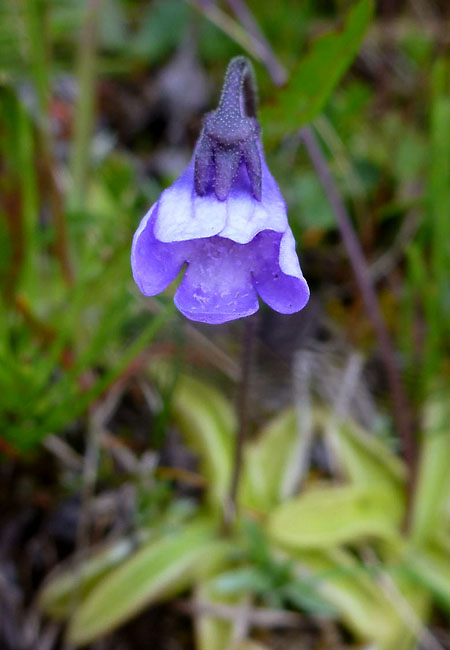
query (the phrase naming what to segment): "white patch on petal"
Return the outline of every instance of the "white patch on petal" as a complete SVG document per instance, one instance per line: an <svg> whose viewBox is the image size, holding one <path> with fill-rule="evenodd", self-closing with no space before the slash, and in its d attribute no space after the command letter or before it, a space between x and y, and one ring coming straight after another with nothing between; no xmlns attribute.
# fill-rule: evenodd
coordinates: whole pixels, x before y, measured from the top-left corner
<svg viewBox="0 0 450 650"><path fill-rule="evenodd" d="M159 200L159 209L154 231L156 238L163 242L172 242L211 237L219 233L223 228L226 221L227 209L226 202L219 201L213 193L202 197L196 194L194 188L194 163L192 159L188 167L174 184L163 192Z"/></svg>
<svg viewBox="0 0 450 650"><path fill-rule="evenodd" d="M223 237L242 244L248 243L260 232L266 230L284 232L288 226L285 204L277 184L270 172L265 161L261 143L259 143L262 167L261 202L253 198L245 164L241 163L238 175L233 184L229 197L224 201L219 201L213 192L203 196L197 195L194 188L194 157L178 180L170 187L163 192L158 202L159 208L154 230L156 238L162 242L172 242L211 237L218 234Z"/></svg>
<svg viewBox="0 0 450 650"><path fill-rule="evenodd" d="M141 234L145 229L149 220L150 219L155 208L158 203L154 203L149 209L148 211L142 219L137 230L136 231L133 237L132 248L132 257L136 255L136 252L135 248L138 240Z"/></svg>
<svg viewBox="0 0 450 650"><path fill-rule="evenodd" d="M270 172L265 161L261 143L259 147L261 157L262 171L261 201L257 201L252 194L247 172L245 165L241 164L238 176L234 183L227 201L227 216L225 228L220 232L220 236L244 244L249 242L261 231L268 230L279 232L284 232L288 225L285 204L278 186Z"/></svg>
<svg viewBox="0 0 450 650"><path fill-rule="evenodd" d="M296 243L294 237L290 228L288 227L281 240L280 247L279 260L280 270L287 275L303 279L302 273L296 252Z"/></svg>

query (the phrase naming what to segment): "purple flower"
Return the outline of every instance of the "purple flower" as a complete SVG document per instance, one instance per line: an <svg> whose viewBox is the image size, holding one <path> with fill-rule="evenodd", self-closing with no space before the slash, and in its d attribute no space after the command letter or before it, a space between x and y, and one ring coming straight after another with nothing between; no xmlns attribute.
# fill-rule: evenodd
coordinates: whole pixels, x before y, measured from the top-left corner
<svg viewBox="0 0 450 650"><path fill-rule="evenodd" d="M287 221L286 207L278 187L266 165L259 135L259 126L254 116L254 97L251 71L246 59L238 57L230 62L218 109L206 117L204 127L190 164L178 180L162 194L143 219L133 239L131 260L134 279L143 294L150 296L160 293L174 280L186 264L184 276L174 298L175 305L188 319L215 324L251 315L259 309L258 296L276 311L286 314L297 312L305 306L309 297L308 285L303 277L295 251L295 241Z"/></svg>

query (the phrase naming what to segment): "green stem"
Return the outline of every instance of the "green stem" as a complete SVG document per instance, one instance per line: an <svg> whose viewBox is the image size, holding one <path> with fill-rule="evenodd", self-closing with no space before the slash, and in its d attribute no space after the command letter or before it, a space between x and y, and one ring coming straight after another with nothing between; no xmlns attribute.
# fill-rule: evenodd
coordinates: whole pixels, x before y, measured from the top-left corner
<svg viewBox="0 0 450 650"><path fill-rule="evenodd" d="M49 130L48 119L50 76L49 53L47 48L47 44L45 24L44 3L39 0L21 0L27 38L28 52L28 58L38 99L39 115L39 125L41 130L48 135Z"/></svg>
<svg viewBox="0 0 450 650"><path fill-rule="evenodd" d="M39 163L42 191L50 206L55 232L55 254L60 264L63 277L68 286L73 285L73 274L70 260L67 228L63 205L62 193L58 184L56 169L51 138L49 115L49 107L51 94L50 81L50 50L46 36L46 17L44 11L46 4L40 0L21 0L28 48L28 56L38 101L38 117Z"/></svg>
<svg viewBox="0 0 450 650"><path fill-rule="evenodd" d="M87 3L85 16L81 30L78 55L78 99L76 109L74 135L71 164L73 182L69 198L69 208L75 211L82 210L86 193L86 182L88 177L90 150L93 128L95 109L96 54L99 16L102 0L88 0Z"/></svg>

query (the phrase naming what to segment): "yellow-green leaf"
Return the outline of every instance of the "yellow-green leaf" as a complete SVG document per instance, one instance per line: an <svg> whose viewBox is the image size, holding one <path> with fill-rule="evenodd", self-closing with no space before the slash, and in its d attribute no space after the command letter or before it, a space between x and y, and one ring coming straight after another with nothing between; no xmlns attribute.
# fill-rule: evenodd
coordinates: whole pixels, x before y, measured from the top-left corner
<svg viewBox="0 0 450 650"><path fill-rule="evenodd" d="M441 399L434 398L425 408L424 428L420 450L420 458L419 469L414 501L411 535L416 543L422 543L431 538L439 528L450 486L450 425L449 418L450 412L449 403L446 395Z"/></svg>
<svg viewBox="0 0 450 650"><path fill-rule="evenodd" d="M300 579L305 576L305 569L309 580L314 580L317 592L330 602L339 613L344 624L361 640L372 644L379 650L409 650L415 647L418 630L412 630L412 618L420 625L421 618L428 613L428 601L426 593L416 589L411 581L404 577L399 580L395 577L387 576L393 585L388 589L383 583L384 579L381 574L385 569L380 566L376 572L347 552L340 549L319 551L301 551L297 556L301 563L294 568Z"/></svg>
<svg viewBox="0 0 450 650"><path fill-rule="evenodd" d="M325 548L370 537L386 538L392 541L397 538L399 524L402 518L403 504L400 498L396 499L380 485L375 490L373 486L351 485L340 487L325 487L312 489L276 508L268 518L268 531L271 538L276 544L293 549L312 548Z"/></svg>
<svg viewBox="0 0 450 650"><path fill-rule="evenodd" d="M79 567L72 560L68 565L64 565L55 575L52 574L40 593L39 602L40 607L48 614L56 618L63 618L68 614L78 598L84 598L97 582L109 571L116 567L126 559L135 548L135 540L128 538L124 538L111 543L99 549Z"/></svg>
<svg viewBox="0 0 450 650"><path fill-rule="evenodd" d="M321 413L319 417L323 424L326 439L335 453L338 463L342 468L349 479L357 483L364 484L380 485L398 492L403 489L406 476L406 469L403 463L378 437L362 428L355 422L349 418L341 419L336 417L335 413Z"/></svg>
<svg viewBox="0 0 450 650"><path fill-rule="evenodd" d="M209 484L208 495L217 508L222 509L229 487L231 474L231 463L233 443L236 427L234 412L231 406L223 396L210 386L202 382L186 376L179 376L172 397L171 407L173 417L183 435L193 450L199 454L203 473Z"/></svg>
<svg viewBox="0 0 450 650"><path fill-rule="evenodd" d="M288 409L277 416L263 429L257 440L249 443L246 447L244 468L240 493L240 499L243 505L263 512L267 512L280 502L285 481L293 463L300 468L302 454L304 454L307 441L299 437L295 409Z"/></svg>
<svg viewBox="0 0 450 650"><path fill-rule="evenodd" d="M440 543L429 544L422 548L412 547L407 560L407 565L410 572L416 577L417 581L427 589L436 599L447 612L450 613L450 543Z"/></svg>
<svg viewBox="0 0 450 650"><path fill-rule="evenodd" d="M233 628L233 622L221 619L210 615L200 614L195 617L195 630L196 650L229 650ZM237 598L223 595L216 592L213 581L203 581L197 588L195 593L196 599L201 603L224 604L228 605L237 603Z"/></svg>
<svg viewBox="0 0 450 650"><path fill-rule="evenodd" d="M99 637L115 628L152 603L168 597L184 589L198 576L211 567L211 562L218 562L218 553L223 552L220 542L214 539L214 527L211 522L202 520L192 523L155 542L150 543L139 550L128 560L117 569L106 576L89 594L76 611L70 623L68 631L68 642L77 645L83 645Z"/></svg>

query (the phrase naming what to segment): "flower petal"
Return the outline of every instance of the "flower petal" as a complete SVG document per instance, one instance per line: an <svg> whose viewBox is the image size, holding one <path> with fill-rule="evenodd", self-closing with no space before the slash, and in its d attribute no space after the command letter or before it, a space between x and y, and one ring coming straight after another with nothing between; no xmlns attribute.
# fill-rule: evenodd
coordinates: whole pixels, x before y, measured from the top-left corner
<svg viewBox="0 0 450 650"><path fill-rule="evenodd" d="M144 295L153 296L163 291L177 276L190 250L190 242L177 242L172 244L162 243L156 239L153 232L159 209L157 202L150 209L142 220L133 238L131 257L131 263L134 280Z"/></svg>
<svg viewBox="0 0 450 650"><path fill-rule="evenodd" d="M218 234L222 237L244 244L249 242L260 232L266 230L284 232L288 224L285 204L277 184L270 172L265 161L261 143L257 146L261 161L262 178L261 183L261 201L256 200L253 195L248 173L245 163L241 162L237 176L233 183L227 199L223 201L218 201L211 183L206 194L201 196L196 193L194 187L194 164L195 154L187 168L175 183L163 192L159 200L159 210L154 230L156 238L162 242L172 242L211 237Z"/></svg>
<svg viewBox="0 0 450 650"><path fill-rule="evenodd" d="M259 235L259 268L253 272L253 280L254 286L262 300L275 310L284 314L294 313L302 309L309 300L309 288L302 274L295 250L295 240L289 227L281 238L277 233L266 232Z"/></svg>
<svg viewBox="0 0 450 650"><path fill-rule="evenodd" d="M226 202L227 206L227 215L226 224L219 236L228 238L238 243L249 243L260 231L271 230L278 232L284 232L288 226L286 208L283 198L276 182L268 169L264 156L261 143L258 147L260 156L262 177L261 182L261 201L256 200L253 196L248 174L245 164L241 164L239 172Z"/></svg>
<svg viewBox="0 0 450 650"><path fill-rule="evenodd" d="M177 307L186 317L192 320L213 324L221 323L253 314L258 310L258 298L251 280L250 266L252 262L252 251L229 240L218 237L193 242L186 272L182 282L175 295L174 300Z"/></svg>
<svg viewBox="0 0 450 650"><path fill-rule="evenodd" d="M194 188L194 156L187 168L174 184L163 192L159 200L159 209L154 231L156 238L162 242L186 241L192 239L211 237L219 233L224 227L227 217L227 201L218 201L214 192L209 189L208 193L203 196L198 195Z"/></svg>

